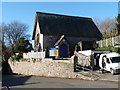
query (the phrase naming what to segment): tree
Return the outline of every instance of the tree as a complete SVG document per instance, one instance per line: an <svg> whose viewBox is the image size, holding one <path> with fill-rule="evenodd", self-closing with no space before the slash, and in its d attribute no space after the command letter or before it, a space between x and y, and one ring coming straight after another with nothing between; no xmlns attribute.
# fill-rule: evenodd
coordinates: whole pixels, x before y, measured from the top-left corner
<svg viewBox="0 0 120 90"><path fill-rule="evenodd" d="M14 45L19 38L24 37L25 37L25 38L29 36L27 33L28 29L28 25L24 24L20 22L15 21L13 22L12 22L8 24L3 24L2 27L3 25L2 29L4 32L4 34L6 38L5 39L7 43L7 44L12 45Z"/></svg>
<svg viewBox="0 0 120 90"><path fill-rule="evenodd" d="M2 30L2 36L1 34L2 38L2 42L1 40L2 44L2 54L6 61L7 60L10 59L8 58L15 54L14 47L15 44L19 38L23 37L29 40L30 35L28 33L27 35L28 29L28 25L25 24L20 22L15 21L7 24L3 23L1 24Z"/></svg>
<svg viewBox="0 0 120 90"><path fill-rule="evenodd" d="M28 34L27 35L28 29L28 25L24 24L20 22L15 21L7 24L3 23L2 24L2 31L3 35L2 33L3 39L4 40L2 40L4 44L7 48L7 50L9 50L11 55L10 55L11 57L14 53L14 46L17 40L22 37L29 39L30 38L27 38L31 36Z"/></svg>
<svg viewBox="0 0 120 90"><path fill-rule="evenodd" d="M117 29L117 35L120 35L120 14L118 14L117 19L117 25L116 23Z"/></svg>
<svg viewBox="0 0 120 90"><path fill-rule="evenodd" d="M102 21L100 21L100 20L95 18L94 20L97 26L103 35L104 38L108 38L116 36L117 34L116 20L115 19L107 18Z"/></svg>
<svg viewBox="0 0 120 90"><path fill-rule="evenodd" d="M2 26L0 24L0 64L2 62L1 57L2 59Z"/></svg>
<svg viewBox="0 0 120 90"><path fill-rule="evenodd" d="M11 46L6 46L5 43L5 37L6 39L5 32L6 26L3 22L1 25L0 23L0 32L1 30L0 35L0 45L1 51L0 49L1 53L2 61L7 61L8 60L11 55L12 57L12 50Z"/></svg>
<svg viewBox="0 0 120 90"><path fill-rule="evenodd" d="M14 47L15 52L21 53L26 52L31 52L29 51L33 50L32 45L29 41L30 40L26 40L23 36L22 38L19 38Z"/></svg>
<svg viewBox="0 0 120 90"><path fill-rule="evenodd" d="M93 19L96 25L101 32L103 31L100 29L101 25L101 20L100 19L96 17L96 18Z"/></svg>

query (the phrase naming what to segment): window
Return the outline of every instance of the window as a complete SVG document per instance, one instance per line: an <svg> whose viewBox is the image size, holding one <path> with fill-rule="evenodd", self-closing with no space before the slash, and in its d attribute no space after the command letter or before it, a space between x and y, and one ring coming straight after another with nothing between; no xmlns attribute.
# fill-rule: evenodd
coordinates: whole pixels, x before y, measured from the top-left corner
<svg viewBox="0 0 120 90"><path fill-rule="evenodd" d="M109 59L107 57L106 62L109 63L110 63Z"/></svg>
<svg viewBox="0 0 120 90"><path fill-rule="evenodd" d="M39 34L37 34L37 46L39 43Z"/></svg>
<svg viewBox="0 0 120 90"><path fill-rule="evenodd" d="M113 64L114 63L120 63L120 57L114 57L110 58Z"/></svg>

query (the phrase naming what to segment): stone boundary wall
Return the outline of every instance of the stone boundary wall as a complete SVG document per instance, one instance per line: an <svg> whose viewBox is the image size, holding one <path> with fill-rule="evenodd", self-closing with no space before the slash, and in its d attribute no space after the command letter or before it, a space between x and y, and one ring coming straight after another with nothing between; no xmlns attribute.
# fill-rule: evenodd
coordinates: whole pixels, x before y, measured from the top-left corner
<svg viewBox="0 0 120 90"><path fill-rule="evenodd" d="M50 77L55 77L70 78L75 78L84 79L91 80L91 78L89 77L87 77L78 73L76 73L74 72L73 59L69 60L60 60L45 59L38 61L34 62L30 61L31 62L23 61L18 62L16 61L9 61L10 66L13 72L18 74L27 75L43 76Z"/></svg>

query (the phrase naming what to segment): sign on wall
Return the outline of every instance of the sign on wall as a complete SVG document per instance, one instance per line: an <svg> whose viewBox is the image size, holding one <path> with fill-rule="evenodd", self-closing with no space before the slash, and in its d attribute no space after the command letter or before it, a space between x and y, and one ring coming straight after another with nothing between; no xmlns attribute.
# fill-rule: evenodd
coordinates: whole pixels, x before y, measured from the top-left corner
<svg viewBox="0 0 120 90"><path fill-rule="evenodd" d="M58 56L58 48L50 48L49 52L50 54L50 56Z"/></svg>

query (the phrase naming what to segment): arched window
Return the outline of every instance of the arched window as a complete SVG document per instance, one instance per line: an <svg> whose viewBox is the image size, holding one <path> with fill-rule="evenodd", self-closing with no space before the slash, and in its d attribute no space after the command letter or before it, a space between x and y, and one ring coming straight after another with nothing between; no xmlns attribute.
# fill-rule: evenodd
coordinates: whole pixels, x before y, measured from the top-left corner
<svg viewBox="0 0 120 90"><path fill-rule="evenodd" d="M39 39L40 35L38 33L37 35L37 46L39 43Z"/></svg>

